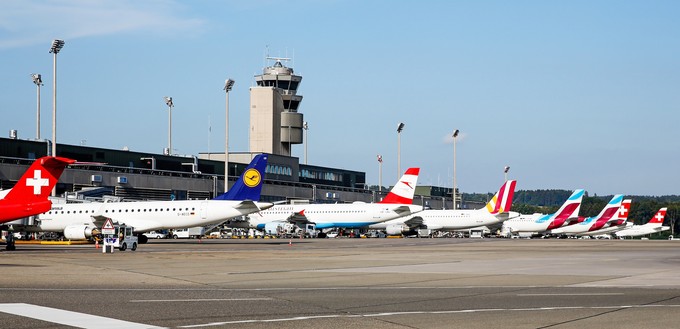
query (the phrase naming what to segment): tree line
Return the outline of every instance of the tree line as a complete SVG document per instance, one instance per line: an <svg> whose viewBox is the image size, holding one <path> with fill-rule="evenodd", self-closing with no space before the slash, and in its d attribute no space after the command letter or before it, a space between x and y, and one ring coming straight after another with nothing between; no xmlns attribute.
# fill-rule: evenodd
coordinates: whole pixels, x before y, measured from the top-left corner
<svg viewBox="0 0 680 329"><path fill-rule="evenodd" d="M680 229L680 221L676 221L680 212L680 195L656 196L633 196L623 197L632 200L631 207L628 219L633 220L636 225L647 223L661 207L667 207L667 213L663 224L672 227L668 234L674 234ZM542 213L549 214L556 212L572 193L574 191L562 190L521 190L514 193L512 210L524 214ZM586 190L580 209L579 216L590 217L597 215L611 199L614 195L599 196L595 195L591 196ZM473 193L463 193L463 201L485 202L491 197L492 193L485 194Z"/></svg>

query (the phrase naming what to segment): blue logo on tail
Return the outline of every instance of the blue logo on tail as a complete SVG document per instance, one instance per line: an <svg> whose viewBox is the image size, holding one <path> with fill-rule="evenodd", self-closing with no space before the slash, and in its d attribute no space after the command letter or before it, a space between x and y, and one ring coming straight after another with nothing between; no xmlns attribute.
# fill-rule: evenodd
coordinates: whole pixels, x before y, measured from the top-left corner
<svg viewBox="0 0 680 329"><path fill-rule="evenodd" d="M240 201L244 200L259 201L264 178L265 169L267 164L268 154L259 154L253 159L244 172L228 192L220 195L212 200L231 200Z"/></svg>

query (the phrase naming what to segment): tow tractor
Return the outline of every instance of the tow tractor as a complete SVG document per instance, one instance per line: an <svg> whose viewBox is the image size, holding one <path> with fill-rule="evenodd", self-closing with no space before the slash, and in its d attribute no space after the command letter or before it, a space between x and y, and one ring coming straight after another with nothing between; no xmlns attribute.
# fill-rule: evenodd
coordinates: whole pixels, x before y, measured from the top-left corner
<svg viewBox="0 0 680 329"><path fill-rule="evenodd" d="M106 239L106 243L114 248L117 248L121 251L125 251L129 246L132 251L134 251L137 249L138 241L138 237L133 234L133 227L124 225L114 225L115 233L112 237Z"/></svg>

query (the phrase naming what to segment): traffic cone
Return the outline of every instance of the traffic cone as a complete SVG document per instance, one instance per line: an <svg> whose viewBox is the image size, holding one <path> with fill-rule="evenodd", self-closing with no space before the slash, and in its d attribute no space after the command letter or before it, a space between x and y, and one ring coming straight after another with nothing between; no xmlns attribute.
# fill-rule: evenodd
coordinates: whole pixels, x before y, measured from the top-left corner
<svg viewBox="0 0 680 329"><path fill-rule="evenodd" d="M95 240L95 245L96 249L99 249L99 240Z"/></svg>
<svg viewBox="0 0 680 329"><path fill-rule="evenodd" d="M287 245L292 246L292 239L289 239L289 244Z"/></svg>

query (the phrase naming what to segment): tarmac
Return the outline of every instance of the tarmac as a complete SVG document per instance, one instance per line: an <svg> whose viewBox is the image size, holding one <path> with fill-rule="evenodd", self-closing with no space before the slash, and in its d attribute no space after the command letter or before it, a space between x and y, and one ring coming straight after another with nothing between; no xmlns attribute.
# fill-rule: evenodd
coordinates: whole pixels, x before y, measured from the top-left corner
<svg viewBox="0 0 680 329"><path fill-rule="evenodd" d="M0 251L0 327L9 328L344 328L350 327L396 328L671 328L680 326L680 241L658 240L454 239L339 239L153 240L134 251L105 254L93 245L17 245L17 251Z"/></svg>

